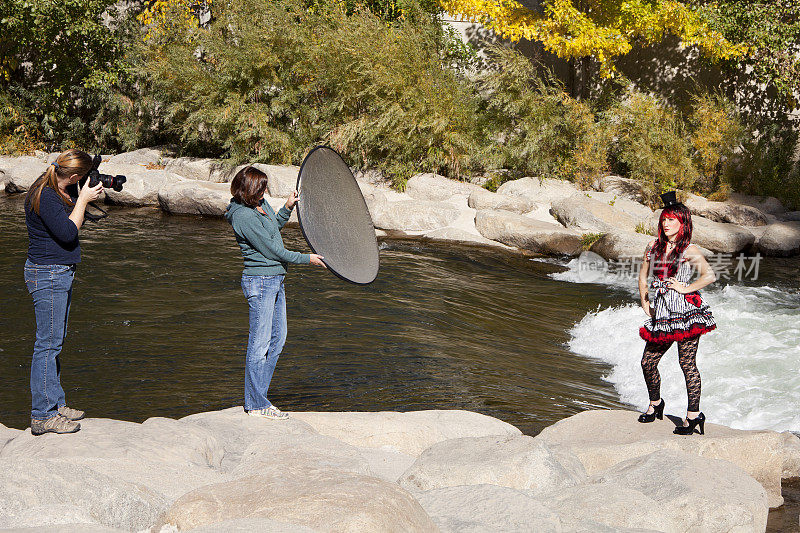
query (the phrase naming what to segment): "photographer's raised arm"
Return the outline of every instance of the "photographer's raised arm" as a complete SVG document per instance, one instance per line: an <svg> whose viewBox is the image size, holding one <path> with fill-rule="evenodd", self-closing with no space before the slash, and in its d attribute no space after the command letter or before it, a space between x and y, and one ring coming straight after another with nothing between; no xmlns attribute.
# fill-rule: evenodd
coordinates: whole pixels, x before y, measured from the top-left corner
<svg viewBox="0 0 800 533"><path fill-rule="evenodd" d="M88 184L81 189L73 209L68 218L73 222L76 228L76 235L78 229L80 229L84 221L86 206L87 208L88 203L97 199L103 191L103 187L102 183L98 183L95 187L89 187Z"/></svg>

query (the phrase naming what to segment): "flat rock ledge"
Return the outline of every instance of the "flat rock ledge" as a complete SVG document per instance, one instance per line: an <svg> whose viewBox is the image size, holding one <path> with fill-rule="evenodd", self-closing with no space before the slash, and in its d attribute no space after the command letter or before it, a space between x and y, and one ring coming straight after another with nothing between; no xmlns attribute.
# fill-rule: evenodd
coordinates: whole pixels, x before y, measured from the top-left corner
<svg viewBox="0 0 800 533"><path fill-rule="evenodd" d="M471 182L457 181L432 173L417 174L408 180L405 192L394 191L378 171L355 172L378 236L399 236L415 239L492 247L525 253L575 257L601 236L595 251L610 261L642 256L647 233L654 234L658 213L641 203L643 195L638 182L616 176L605 176L594 185L596 190L579 190L574 184L560 179L527 177L503 183L495 194ZM139 207L152 206L168 213L220 217L230 200L229 182L244 165L230 168L217 159L176 157L174 147L155 147L105 157L101 169L104 173L125 175L128 179L121 192L106 191L102 200L108 204ZM777 199L734 194L727 202L713 202L692 194L686 202L693 212L695 243L712 252L735 254L743 252L774 256L800 256L800 215L785 208ZM23 194L57 155L40 153L36 156L0 157L0 193ZM277 208L297 185L298 166L253 164L268 175L268 202ZM297 225L296 214L288 224Z"/></svg>
<svg viewBox="0 0 800 533"><path fill-rule="evenodd" d="M623 531L704 532L764 532L769 508L780 505L780 480L800 475L800 439L790 433L741 431L707 423L705 436L672 436L672 420L639 425L634 411L587 411L554 424L535 437L522 435L516 427L488 416L468 411L366 412L295 412L284 422L247 417L240 406L224 410L197 414L180 419L152 418L140 424L106 419L85 419L78 434L33 436L29 432L0 426L0 529L15 531L91 532L132 531L157 533L262 531L301 532Z"/></svg>

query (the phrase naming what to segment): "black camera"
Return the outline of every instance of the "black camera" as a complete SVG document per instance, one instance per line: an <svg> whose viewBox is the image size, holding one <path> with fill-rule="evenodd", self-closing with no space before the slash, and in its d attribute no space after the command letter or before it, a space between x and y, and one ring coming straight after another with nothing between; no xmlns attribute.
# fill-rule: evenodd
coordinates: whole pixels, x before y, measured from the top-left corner
<svg viewBox="0 0 800 533"><path fill-rule="evenodd" d="M127 181L125 176L121 175L117 175L113 176L105 174L101 174L98 169L99 165L102 160L101 155L94 155L92 168L85 177L79 180L82 188L88 179L88 186L93 187L102 182L104 188L109 188L119 192L123 189L123 184Z"/></svg>

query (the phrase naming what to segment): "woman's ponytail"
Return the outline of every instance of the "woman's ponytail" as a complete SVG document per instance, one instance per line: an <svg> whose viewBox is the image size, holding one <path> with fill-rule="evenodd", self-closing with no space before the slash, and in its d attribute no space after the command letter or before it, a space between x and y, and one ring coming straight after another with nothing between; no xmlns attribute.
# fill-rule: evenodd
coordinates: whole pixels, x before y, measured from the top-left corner
<svg viewBox="0 0 800 533"><path fill-rule="evenodd" d="M60 154L37 179L30 187L25 200L26 211L32 209L38 215L40 211L40 203L41 195L45 187L49 187L58 192L58 178L67 179L74 174L84 176L92 169L92 158L85 152L75 149L70 149ZM65 199L59 195L67 205L73 205L71 201Z"/></svg>

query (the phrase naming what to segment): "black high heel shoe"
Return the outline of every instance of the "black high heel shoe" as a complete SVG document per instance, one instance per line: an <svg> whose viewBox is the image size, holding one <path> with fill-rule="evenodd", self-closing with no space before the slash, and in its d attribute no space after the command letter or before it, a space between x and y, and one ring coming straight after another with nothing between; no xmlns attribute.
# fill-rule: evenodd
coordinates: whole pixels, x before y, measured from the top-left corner
<svg viewBox="0 0 800 533"><path fill-rule="evenodd" d="M699 434L704 435L704 424L706 419L704 414L701 411L696 418L690 419L687 418L688 426L679 426L674 429L673 433L680 435L692 435L695 429L699 424Z"/></svg>
<svg viewBox="0 0 800 533"><path fill-rule="evenodd" d="M665 405L663 398L662 398L659 404L653 405L653 413L648 414L644 413L639 416L638 421L641 423L648 423L652 422L657 418L662 421L663 417L663 413Z"/></svg>

